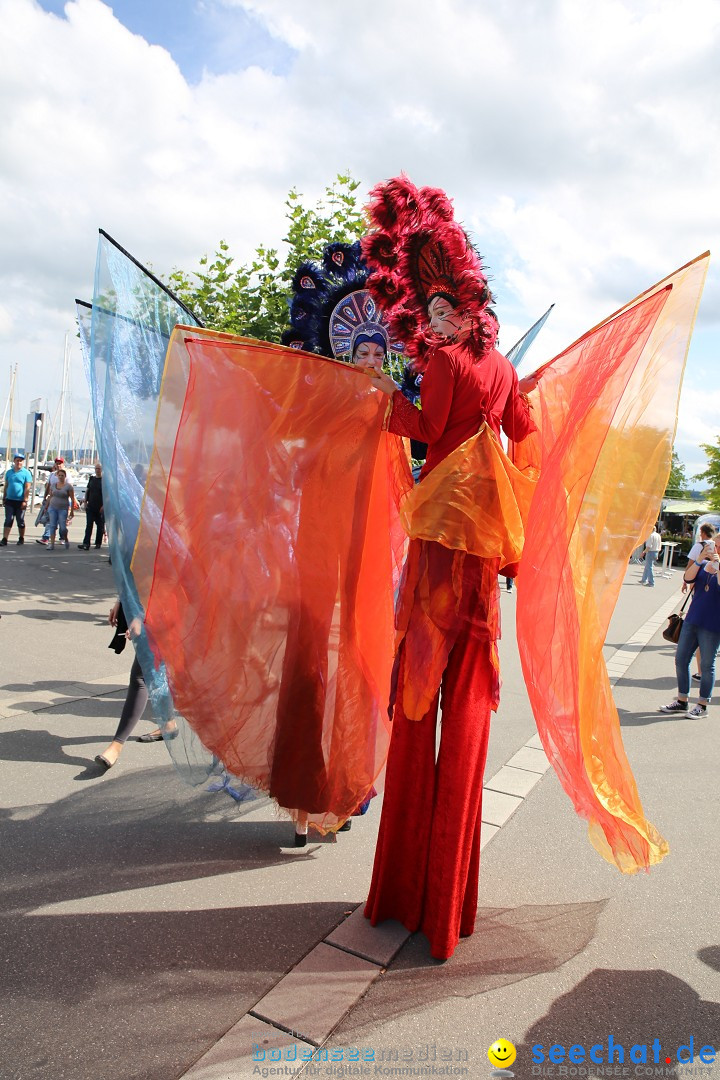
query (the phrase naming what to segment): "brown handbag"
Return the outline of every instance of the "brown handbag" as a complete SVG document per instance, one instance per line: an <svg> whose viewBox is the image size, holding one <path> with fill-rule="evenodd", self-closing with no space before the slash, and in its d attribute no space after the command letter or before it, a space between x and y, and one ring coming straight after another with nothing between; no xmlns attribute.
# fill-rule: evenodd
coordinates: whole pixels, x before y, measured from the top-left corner
<svg viewBox="0 0 720 1080"><path fill-rule="evenodd" d="M689 589L687 595L679 613L672 613L668 618L668 626L663 630L662 635L665 640L677 644L679 640L682 629L684 618L683 612L693 592L694 584L693 582L693 588Z"/></svg>

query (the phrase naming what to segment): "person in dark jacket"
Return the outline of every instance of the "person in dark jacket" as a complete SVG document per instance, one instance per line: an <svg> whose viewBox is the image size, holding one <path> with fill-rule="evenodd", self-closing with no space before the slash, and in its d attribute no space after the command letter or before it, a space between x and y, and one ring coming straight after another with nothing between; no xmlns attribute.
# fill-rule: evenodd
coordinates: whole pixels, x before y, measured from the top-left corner
<svg viewBox="0 0 720 1080"><path fill-rule="evenodd" d="M95 463L95 475L89 479L84 502L86 514L86 528L83 543L77 547L89 551L93 528L96 528L95 548L101 548L105 528L103 506L102 477L102 467L100 463Z"/></svg>

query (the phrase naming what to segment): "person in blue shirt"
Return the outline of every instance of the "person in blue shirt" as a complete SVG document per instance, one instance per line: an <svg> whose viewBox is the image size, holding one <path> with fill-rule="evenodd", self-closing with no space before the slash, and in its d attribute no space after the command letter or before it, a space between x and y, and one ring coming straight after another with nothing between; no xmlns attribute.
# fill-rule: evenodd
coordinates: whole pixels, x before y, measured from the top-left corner
<svg viewBox="0 0 720 1080"><path fill-rule="evenodd" d="M709 545L700 560L693 560L685 570L684 581L693 587L693 595L688 613L684 620L676 652L675 664L678 683L678 694L672 702L659 708L662 713L682 713L692 717L702 717L706 715L715 679L715 662L720 645L720 582L718 578L718 570L720 566L720 536L715 536L712 554ZM699 704L688 710L688 698L690 686L690 663L693 655L699 647L701 658L701 677L699 691Z"/></svg>
<svg viewBox="0 0 720 1080"><path fill-rule="evenodd" d="M24 467L25 456L19 453L14 455L12 467L5 473L3 493L3 505L5 509L4 531L0 546L7 546L8 539L14 519L17 523L19 535L18 545L24 544L25 526L25 515L32 478L30 471Z"/></svg>

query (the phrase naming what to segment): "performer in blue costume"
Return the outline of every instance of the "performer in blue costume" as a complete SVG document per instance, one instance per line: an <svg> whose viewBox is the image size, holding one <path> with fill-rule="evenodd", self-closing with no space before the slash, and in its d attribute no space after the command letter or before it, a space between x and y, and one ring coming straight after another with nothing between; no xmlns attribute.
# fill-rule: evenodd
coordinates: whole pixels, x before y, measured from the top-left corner
<svg viewBox="0 0 720 1080"><path fill-rule="evenodd" d="M310 617L302 606L289 629L280 690L270 794L283 806L298 810L295 844L304 847L307 841L307 817L330 809L326 769L326 752L323 743L327 682L327 648L317 642L327 643L336 606L338 560L326 557L318 567L317 536L322 534L327 544L336 536L338 558L348 558L350 568L362 550L370 494L367 474L359 469L353 433L348 430L347 453L332 460L332 475L312 471L302 478L304 496L302 501L297 546L299 576L316 600L319 593L325 597L323 631L318 635L317 618ZM282 337L283 345L381 371L389 353L399 353L401 345L390 341L386 323L366 287L368 273L360 254L360 244L332 243L324 249L322 263L303 262L293 278L293 297L290 308L291 326ZM316 498L316 488L328 492L337 484L347 485L357 483L352 522L335 518L332 501ZM364 813L374 792L370 791L357 813ZM352 542L347 553L343 539L349 533ZM341 608L351 618L352 602ZM339 827L349 830L349 821Z"/></svg>

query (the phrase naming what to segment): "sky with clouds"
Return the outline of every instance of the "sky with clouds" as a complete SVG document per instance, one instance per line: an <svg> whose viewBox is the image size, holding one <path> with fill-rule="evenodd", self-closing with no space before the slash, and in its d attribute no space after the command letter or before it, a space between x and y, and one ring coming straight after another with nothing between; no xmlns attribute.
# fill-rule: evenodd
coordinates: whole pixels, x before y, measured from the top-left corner
<svg viewBox="0 0 720 1080"><path fill-rule="evenodd" d="M508 347L554 301L555 311L528 356L527 367L537 367L602 318L692 257L719 247L720 101L720 4L715 0L607 0L602 5L590 0L367 0L357 5L326 0L306 4L277 0L0 0L0 408L5 402L12 364L18 363L19 407L24 416L32 397L48 397L53 410L60 390L64 333L71 330L76 427L82 429L89 402L74 334L73 299L91 297L98 226L160 274L177 266L190 269L224 237L239 262L248 259L257 243L280 243L284 229L284 198L293 185L313 202L338 172L349 170L366 191L375 182L404 170L416 182L446 188L491 270L502 326L501 345ZM697 445L720 435L720 263L711 267L688 361L676 446L691 475L705 465Z"/></svg>

